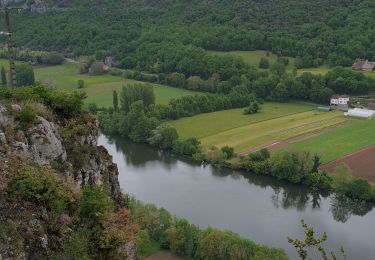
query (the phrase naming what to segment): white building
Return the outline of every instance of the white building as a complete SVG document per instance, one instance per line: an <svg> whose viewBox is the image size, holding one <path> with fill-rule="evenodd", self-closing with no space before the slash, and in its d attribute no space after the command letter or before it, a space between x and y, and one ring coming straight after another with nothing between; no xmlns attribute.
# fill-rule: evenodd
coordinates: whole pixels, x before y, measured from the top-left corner
<svg viewBox="0 0 375 260"><path fill-rule="evenodd" d="M352 109L349 109L348 112L345 113L346 116L356 117L363 118L371 118L375 116L375 111L373 110L365 109L356 108Z"/></svg>
<svg viewBox="0 0 375 260"><path fill-rule="evenodd" d="M332 96L330 104L332 105L330 106L346 105L347 105L350 99L350 97L346 95L336 95Z"/></svg>

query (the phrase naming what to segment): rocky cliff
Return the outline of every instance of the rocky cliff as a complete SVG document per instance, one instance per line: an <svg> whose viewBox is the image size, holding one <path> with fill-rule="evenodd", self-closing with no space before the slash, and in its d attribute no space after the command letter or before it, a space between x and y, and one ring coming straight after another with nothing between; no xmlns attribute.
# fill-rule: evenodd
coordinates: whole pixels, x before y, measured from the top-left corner
<svg viewBox="0 0 375 260"><path fill-rule="evenodd" d="M112 158L105 148L97 145L99 130L96 119L92 116L84 113L75 118L66 119L57 116L46 107L37 103L23 105L8 103L4 104L0 103L0 259L38 259L53 255L57 259L68 259L60 254L75 254L74 251L81 250L97 253L85 259L95 258L104 253L118 259L136 259L136 246L132 237L133 225L120 190L117 165L112 162ZM88 203L95 203L88 207L89 212L84 213L80 208L85 187L93 187L87 196ZM90 218L84 218L92 210L97 210L93 217L100 216L94 224ZM99 243L101 248L82 246L83 242L89 245ZM91 228L96 232L90 233Z"/></svg>
<svg viewBox="0 0 375 260"><path fill-rule="evenodd" d="M16 115L22 108L18 103L7 107L0 105L0 158L6 159L7 155L16 153L23 158L25 162L29 161L41 166L46 166L55 170L67 181L79 189L86 185L103 185L107 190L109 195L118 202L121 194L118 178L118 172L117 165L112 162L112 158L104 147L98 147L97 143L99 132L99 128L96 122L96 119L87 115L85 119L87 121L80 120L79 126L84 128L84 131L78 131L73 127L64 132L63 127L57 122L50 121L38 114L33 122L25 126L18 120ZM68 121L67 126L71 125ZM77 127L78 123L73 126Z"/></svg>

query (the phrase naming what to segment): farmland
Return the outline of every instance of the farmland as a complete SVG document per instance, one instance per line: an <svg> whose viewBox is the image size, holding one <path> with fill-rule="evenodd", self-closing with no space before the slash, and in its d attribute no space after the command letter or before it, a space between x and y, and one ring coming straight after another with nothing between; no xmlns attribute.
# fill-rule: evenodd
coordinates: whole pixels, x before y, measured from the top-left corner
<svg viewBox="0 0 375 260"><path fill-rule="evenodd" d="M47 67L42 67L35 69L36 79L53 85L58 89L76 89L78 80L84 80L85 84L84 90L89 98L85 99L87 103L95 102L100 107L108 107L112 105L112 92L115 90L120 91L125 84L142 83L142 82L111 75L107 74L98 76L91 76L78 74L78 69L77 64L69 62L62 65ZM157 103L164 104L168 103L169 99L176 98L186 95L192 95L196 93L187 90L174 88L157 84L153 84Z"/></svg>
<svg viewBox="0 0 375 260"><path fill-rule="evenodd" d="M348 119L344 117L341 112L322 113L313 111L314 106L310 104L298 103L281 104L279 103L265 103L260 113L248 116L242 114L243 109L237 109L200 115L171 122L171 125L176 128L181 138L195 137L199 138L205 148L207 148L214 145L220 147L227 145L234 147L236 152L242 152L247 150L252 147L269 142L277 142L286 140L304 135L320 132L325 129L346 123Z"/></svg>
<svg viewBox="0 0 375 260"><path fill-rule="evenodd" d="M95 102L99 107L108 107L112 105L112 92L115 90L120 91L125 84L144 83L139 81L124 78L107 74L98 76L93 76L78 74L78 64L71 62L67 62L62 65L52 66L40 66L34 68L36 80L46 83L60 89L74 90L77 89L77 83L79 79L84 80L85 84L84 90L88 97L85 103L91 103ZM193 95L197 93L188 90L169 87L157 84L152 84L154 88L157 103L163 104L167 104L170 99L188 95ZM9 67L8 60L0 59L0 67L2 66Z"/></svg>
<svg viewBox="0 0 375 260"><path fill-rule="evenodd" d="M304 150L319 154L322 156L322 161L326 163L353 153L359 150L375 144L375 140L373 137L375 130L375 120L358 120L355 124L351 124L321 134L297 143L285 147L282 151L295 151Z"/></svg>

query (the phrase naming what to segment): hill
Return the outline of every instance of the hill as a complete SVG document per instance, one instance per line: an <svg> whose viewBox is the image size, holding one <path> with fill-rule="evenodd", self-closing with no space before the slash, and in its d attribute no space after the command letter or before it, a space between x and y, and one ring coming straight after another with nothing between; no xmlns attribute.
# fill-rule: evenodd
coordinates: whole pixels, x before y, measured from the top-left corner
<svg viewBox="0 0 375 260"><path fill-rule="evenodd" d="M16 15L14 26L16 45L34 49L53 50L63 51L70 55L95 54L99 55L108 54L116 56L118 63L124 67L139 67L149 69L161 58L155 47L168 48L167 43L178 49L191 45L208 50L225 51L248 50L268 50L283 56L299 57L299 64L303 67L319 66L325 60L331 65L350 65L354 59L359 57L373 59L374 40L372 41L375 4L369 0L321 0L313 1L305 0L267 1L249 0L231 1L223 0L201 1L196 0L188 1L179 0L147 1L116 0L100 1L87 0L83 1L67 1L43 0L37 2L45 4L45 8L37 9L31 7L37 1L27 0L26 10ZM142 60L140 50L145 55L153 56L151 60Z"/></svg>

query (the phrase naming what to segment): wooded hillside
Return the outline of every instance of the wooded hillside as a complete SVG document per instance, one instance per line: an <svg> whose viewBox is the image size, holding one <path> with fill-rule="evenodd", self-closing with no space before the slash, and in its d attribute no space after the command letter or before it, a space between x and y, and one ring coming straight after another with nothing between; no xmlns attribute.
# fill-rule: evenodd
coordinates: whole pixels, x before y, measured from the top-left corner
<svg viewBox="0 0 375 260"><path fill-rule="evenodd" d="M375 3L370 0L293 0L277 1L245 0L235 1L221 0L199 1L170 0L152 1L110 0L106 1L92 0L62 2L53 0L45 1L50 8L44 13L32 13L24 11L16 16L14 23L17 45L35 49L63 51L70 55L96 54L100 56L107 54L115 55L121 67L149 69L160 60L159 50L182 49L189 45L209 50L255 50L262 49L269 50L279 55L298 57L301 68L321 65L325 60L332 66L338 65L349 66L356 57L375 59L375 30L373 25L375 21ZM145 55L152 56L152 60L143 61ZM55 7L60 7L57 12ZM143 56L138 52L142 51Z"/></svg>

